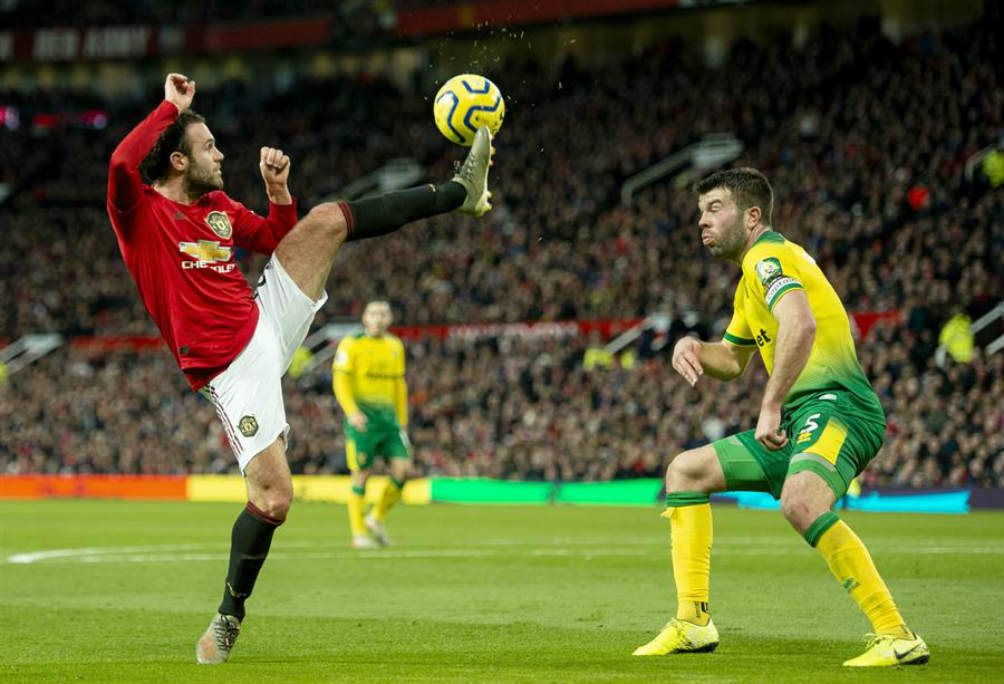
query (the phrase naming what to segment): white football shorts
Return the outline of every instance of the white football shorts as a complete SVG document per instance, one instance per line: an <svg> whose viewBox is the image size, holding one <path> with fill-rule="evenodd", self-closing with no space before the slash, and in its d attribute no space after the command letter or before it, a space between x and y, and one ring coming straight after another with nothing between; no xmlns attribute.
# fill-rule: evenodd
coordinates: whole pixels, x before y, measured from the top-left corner
<svg viewBox="0 0 1004 684"><path fill-rule="evenodd" d="M199 390L213 404L222 423L229 443L236 456L242 474L253 458L269 446L280 436L288 440L289 427L286 419L282 392L281 379L290 365L294 353L303 342L316 313L328 299L325 292L317 302L313 301L298 287L273 254L265 267L255 295L260 316L253 335L247 345L225 370Z"/></svg>

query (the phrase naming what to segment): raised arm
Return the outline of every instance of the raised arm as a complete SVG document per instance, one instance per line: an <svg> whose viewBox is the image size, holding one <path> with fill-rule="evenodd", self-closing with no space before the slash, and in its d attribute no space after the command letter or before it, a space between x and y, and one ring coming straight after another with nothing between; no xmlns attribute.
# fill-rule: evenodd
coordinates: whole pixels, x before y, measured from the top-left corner
<svg viewBox="0 0 1004 684"><path fill-rule="evenodd" d="M260 152L260 169L270 203L268 219L263 218L240 205L236 219L234 241L240 246L260 254L271 254L285 235L293 228L297 221L296 205L288 189L288 178L290 170L290 158L279 149L263 147Z"/></svg>
<svg viewBox="0 0 1004 684"><path fill-rule="evenodd" d="M165 83L165 100L123 139L112 154L109 168L108 199L109 205L122 213L132 208L141 196L143 183L139 169L141 164L165 129L175 121L179 114L190 107L195 91L195 83L180 74L168 74Z"/></svg>

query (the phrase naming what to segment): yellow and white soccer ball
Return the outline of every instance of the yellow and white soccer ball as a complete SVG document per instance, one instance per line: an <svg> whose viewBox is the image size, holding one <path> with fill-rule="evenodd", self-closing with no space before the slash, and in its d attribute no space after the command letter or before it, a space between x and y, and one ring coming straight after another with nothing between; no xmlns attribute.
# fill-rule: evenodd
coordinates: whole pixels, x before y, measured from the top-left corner
<svg viewBox="0 0 1004 684"><path fill-rule="evenodd" d="M437 92L434 103L434 115L436 124L441 133L452 142L465 146L470 146L478 129L483 126L488 126L493 136L497 133L502 124L505 112L505 104L501 93L493 82L482 76L471 74L461 74L451 78Z"/></svg>

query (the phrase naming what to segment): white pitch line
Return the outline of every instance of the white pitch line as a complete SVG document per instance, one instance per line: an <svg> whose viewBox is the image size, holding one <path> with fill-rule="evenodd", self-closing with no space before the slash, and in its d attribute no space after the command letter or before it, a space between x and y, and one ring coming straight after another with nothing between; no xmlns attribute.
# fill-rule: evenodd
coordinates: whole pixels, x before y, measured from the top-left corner
<svg viewBox="0 0 1004 684"><path fill-rule="evenodd" d="M151 551L190 550L200 548L212 548L218 546L214 544L180 544L178 545L157 545L83 548L57 549L17 554L10 556L6 559L6 563L17 564L25 564L32 563L42 560L47 560L106 554L118 554Z"/></svg>
<svg viewBox="0 0 1004 684"><path fill-rule="evenodd" d="M495 548L431 549L407 549L360 551L328 551L310 552L309 549L322 549L325 545L317 542L291 541L269 556L274 560L369 560L506 557L582 557L588 559L596 557L655 557L659 553L653 548L619 548L617 540L611 539L605 548L566 547L562 546L528 547L518 550ZM88 563L134 563L215 562L226 559L228 554L220 552L199 552L204 549L220 548L218 544L184 544L184 545L101 547L50 550L15 554L3 560L8 564L24 565L47 561ZM878 546L873 549L877 554L926 555L1004 555L1004 548L989 546L958 547L954 546L925 547L900 546ZM781 548L764 546L735 548L727 544L714 547L715 555L761 556L766 555L805 555L808 551L800 546ZM293 548L302 548L308 551L288 553Z"/></svg>

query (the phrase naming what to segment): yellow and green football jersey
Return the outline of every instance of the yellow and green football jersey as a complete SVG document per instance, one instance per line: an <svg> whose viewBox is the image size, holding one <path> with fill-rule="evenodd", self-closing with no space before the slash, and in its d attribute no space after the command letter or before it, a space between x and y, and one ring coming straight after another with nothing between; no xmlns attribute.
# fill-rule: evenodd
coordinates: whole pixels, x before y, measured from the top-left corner
<svg viewBox="0 0 1004 684"><path fill-rule="evenodd" d="M816 337L806 365L784 400L785 407L790 409L815 393L831 390L847 390L871 405L879 406L877 398L858 361L848 316L839 297L811 256L800 246L787 240L780 233L769 231L760 237L742 260L742 276L735 292L733 316L724 335L725 341L739 347L758 347L768 374L773 370L774 350L779 325L771 311L786 294L796 290L804 291L816 322Z"/></svg>
<svg viewBox="0 0 1004 684"><path fill-rule="evenodd" d="M342 339L338 346L333 364L333 381L335 394L347 416L361 409L374 426L404 427L407 422L405 375L405 353L401 339L389 334L378 337L372 337L360 332Z"/></svg>

